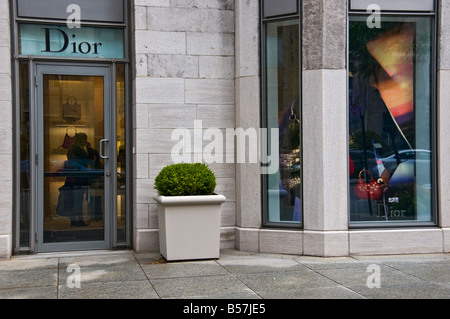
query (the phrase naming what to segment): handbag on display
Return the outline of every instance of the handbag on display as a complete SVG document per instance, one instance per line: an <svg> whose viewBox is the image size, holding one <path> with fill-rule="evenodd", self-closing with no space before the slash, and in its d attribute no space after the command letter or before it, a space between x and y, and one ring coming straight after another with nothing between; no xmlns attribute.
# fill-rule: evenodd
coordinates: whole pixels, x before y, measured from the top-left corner
<svg viewBox="0 0 450 319"><path fill-rule="evenodd" d="M382 194L382 190L381 185L379 185L377 181L376 182L372 175L368 170L362 170L359 175L359 180L354 190L354 192L357 198L362 199L367 199L376 200L380 198ZM370 182L367 183L362 177L363 172L369 174L370 178Z"/></svg>
<svg viewBox="0 0 450 319"><path fill-rule="evenodd" d="M72 128L75 130L75 134L72 135L74 136L70 136L68 133L69 128L67 128L66 131L64 138L64 140L62 146L65 149L69 149L72 145L75 138L75 136L77 132L76 128Z"/></svg>
<svg viewBox="0 0 450 319"><path fill-rule="evenodd" d="M299 148L300 144L300 120L297 116L294 111L294 106L298 105L297 98L295 98L291 103L289 108L290 110L290 114L288 120L287 131L287 135L284 139L283 145L282 145L281 149L286 149L290 151L294 150Z"/></svg>
<svg viewBox="0 0 450 319"><path fill-rule="evenodd" d="M81 118L81 106L77 101L76 97L72 96L69 96L66 103L62 105L62 117L65 121L70 122L76 122L80 120Z"/></svg>
<svg viewBox="0 0 450 319"><path fill-rule="evenodd" d="M286 126L286 130L280 148L280 175L283 188L288 191L298 189L297 186L301 184L300 173L300 132L301 126L300 120L295 113L294 110L298 104L298 98L296 97L290 104L289 109L290 113L288 118L288 122Z"/></svg>

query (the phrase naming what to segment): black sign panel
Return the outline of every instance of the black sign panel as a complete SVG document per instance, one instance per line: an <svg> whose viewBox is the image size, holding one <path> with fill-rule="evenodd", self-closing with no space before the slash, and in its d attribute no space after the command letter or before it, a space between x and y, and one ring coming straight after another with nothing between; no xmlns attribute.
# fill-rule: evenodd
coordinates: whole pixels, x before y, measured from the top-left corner
<svg viewBox="0 0 450 319"><path fill-rule="evenodd" d="M358 10L365 11L369 9L371 13L371 9L374 4L379 7L381 11L409 11L416 12L414 11L433 12L435 9L435 0L398 0L394 1L390 0L350 0L350 10Z"/></svg>
<svg viewBox="0 0 450 319"><path fill-rule="evenodd" d="M287 15L294 14L298 13L298 1L296 0L264 0L263 3L263 17L266 18L283 15Z"/></svg>
<svg viewBox="0 0 450 319"><path fill-rule="evenodd" d="M17 13L19 18L29 18L57 20L67 20L72 13L73 4L79 6L81 19L81 22L92 22L125 23L125 0L17 0Z"/></svg>

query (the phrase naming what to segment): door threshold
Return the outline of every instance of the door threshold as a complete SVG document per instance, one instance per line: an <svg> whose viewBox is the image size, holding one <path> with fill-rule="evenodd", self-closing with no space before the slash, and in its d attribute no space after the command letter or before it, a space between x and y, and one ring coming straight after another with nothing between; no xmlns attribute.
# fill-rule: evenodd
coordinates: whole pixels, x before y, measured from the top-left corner
<svg viewBox="0 0 450 319"><path fill-rule="evenodd" d="M26 259L47 258L55 258L76 257L93 256L104 255L127 254L133 251L131 250L88 250L84 251L79 251L57 252L49 252L39 253L28 255L18 255L14 258Z"/></svg>

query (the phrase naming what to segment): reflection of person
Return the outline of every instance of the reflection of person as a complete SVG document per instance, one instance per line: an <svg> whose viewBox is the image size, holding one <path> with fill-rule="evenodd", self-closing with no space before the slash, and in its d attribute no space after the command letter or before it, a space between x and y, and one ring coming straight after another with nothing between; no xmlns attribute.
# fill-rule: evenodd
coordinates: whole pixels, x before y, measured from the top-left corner
<svg viewBox="0 0 450 319"><path fill-rule="evenodd" d="M66 186L70 186L71 201L73 205L72 209L73 213L69 216L71 219L71 226L82 227L87 225L83 219L83 206L84 198L87 192L87 188L90 183L90 177L81 175L87 173L90 168L93 168L98 160L98 155L96 151L91 148L87 140L87 135L84 133L76 133L72 146L69 149L67 155L68 161L65 165L65 169L75 171L75 176L66 178Z"/></svg>
<svg viewBox="0 0 450 319"><path fill-rule="evenodd" d="M300 221L300 166L300 121L296 113L299 108L298 94L290 103L283 113L279 120L279 148L280 182L280 196L286 195L286 204L292 207L286 207L285 220Z"/></svg>
<svg viewBox="0 0 450 319"><path fill-rule="evenodd" d="M369 101L367 105L366 114L369 118L379 118L381 121L372 121L366 125L368 125L367 131L379 132L379 135L384 139L384 145L383 152L386 154L395 154L397 161L389 166L385 163L383 163L383 167L378 167L378 183L384 188L388 186L390 178L391 178L400 163L399 154L399 149L408 149L410 146L403 133L390 112L377 87L385 80L375 77L374 82L367 92ZM379 159L373 157L373 162L378 164ZM372 142L370 145L366 145L369 149L373 149ZM378 155L374 153L375 156Z"/></svg>

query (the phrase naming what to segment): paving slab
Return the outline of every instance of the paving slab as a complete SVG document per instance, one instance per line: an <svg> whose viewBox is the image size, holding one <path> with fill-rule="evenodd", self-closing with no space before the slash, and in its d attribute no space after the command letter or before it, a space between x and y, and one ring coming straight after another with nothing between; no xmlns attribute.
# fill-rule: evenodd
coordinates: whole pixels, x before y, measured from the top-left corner
<svg viewBox="0 0 450 319"><path fill-rule="evenodd" d="M26 258L20 257L14 257L9 260L0 260L0 271L15 270L21 270L25 271L29 270L46 269L53 269L58 268L59 261L58 258Z"/></svg>
<svg viewBox="0 0 450 319"><path fill-rule="evenodd" d="M450 261L442 261L430 262L428 261L420 263L415 263L399 261L392 261L387 263L391 268L396 269L410 275L423 280L443 285L450 286Z"/></svg>
<svg viewBox="0 0 450 319"><path fill-rule="evenodd" d="M226 269L232 273L237 274L264 273L268 273L280 271L294 271L303 268L303 266L294 260L292 259L281 256L252 256L241 258L243 257L226 258L218 260L217 262Z"/></svg>
<svg viewBox="0 0 450 319"><path fill-rule="evenodd" d="M157 253L135 253L134 256L137 262L142 265L151 264L157 264L166 263L165 259L163 258L161 254Z"/></svg>
<svg viewBox="0 0 450 319"><path fill-rule="evenodd" d="M20 288L0 289L0 299L57 299L57 289L56 285L52 286L48 286L26 287Z"/></svg>
<svg viewBox="0 0 450 319"><path fill-rule="evenodd" d="M380 288L374 288L370 289L366 286L348 287L350 289L368 298L373 299L446 299L450 299L450 289L433 283L424 282L420 283L392 285L388 284L381 284Z"/></svg>
<svg viewBox="0 0 450 319"><path fill-rule="evenodd" d="M286 290L299 290L322 287L338 287L339 284L319 274L307 269L301 269L303 270L266 273L240 274L236 276L247 286L261 296L269 294L278 294Z"/></svg>
<svg viewBox="0 0 450 319"><path fill-rule="evenodd" d="M73 268L67 268L70 266L79 267L79 272L81 276L81 282L115 282L138 281L147 280L147 279L142 269L132 254L111 254L113 255L88 256L61 258L60 263L59 272L60 284L65 282L74 272Z"/></svg>
<svg viewBox="0 0 450 319"><path fill-rule="evenodd" d="M308 288L301 289L279 290L269 291L271 290L258 291L262 298L267 299L367 299L367 298L358 293L347 288L342 286L338 286L334 287L330 287Z"/></svg>
<svg viewBox="0 0 450 319"><path fill-rule="evenodd" d="M70 288L66 285L59 285L58 290L58 299L159 299L159 296L148 281L144 280L145 281L107 282L82 282L79 288Z"/></svg>
<svg viewBox="0 0 450 319"><path fill-rule="evenodd" d="M227 275L230 273L222 267L215 261L196 261L194 262L180 262L174 263L152 264L142 264L141 266L144 272L149 279L173 278L182 277L216 276L219 275Z"/></svg>
<svg viewBox="0 0 450 319"><path fill-rule="evenodd" d="M351 257L352 258L359 261L374 262L380 262L378 263L395 261L398 262L424 262L429 261L433 262L441 260L450 260L450 253L436 253L434 254L415 254L393 255L382 255L364 256L360 256L356 255Z"/></svg>
<svg viewBox="0 0 450 319"><path fill-rule="evenodd" d="M302 264L315 265L330 265L332 266L340 264L345 265L358 264L359 262L358 260L352 257L326 257L304 256L297 256L293 258L295 259L294 260Z"/></svg>
<svg viewBox="0 0 450 319"><path fill-rule="evenodd" d="M137 264L135 257L130 253L115 253L108 255L105 254L99 255L71 256L59 258L59 263L60 267L66 267L71 264L76 264L82 267L112 266L119 266L129 264Z"/></svg>
<svg viewBox="0 0 450 319"><path fill-rule="evenodd" d="M245 298L243 299L258 298L260 297L251 290L239 280L230 274L225 276L188 277L182 278L158 279L150 280L155 290L161 298L180 298L184 299L197 298L228 299Z"/></svg>
<svg viewBox="0 0 450 319"><path fill-rule="evenodd" d="M0 289L13 288L26 288L48 286L56 287L58 280L58 273L57 269L41 268L31 268L33 269L19 270L0 270Z"/></svg>
<svg viewBox="0 0 450 319"><path fill-rule="evenodd" d="M315 269L316 272L346 287L355 286L367 286L367 282L370 276L374 273L372 268L367 268L365 264L359 267L326 269ZM421 279L403 272L381 264L379 267L379 277L381 285L388 283L392 285L399 284L420 284L425 282Z"/></svg>

